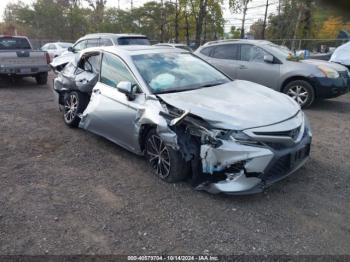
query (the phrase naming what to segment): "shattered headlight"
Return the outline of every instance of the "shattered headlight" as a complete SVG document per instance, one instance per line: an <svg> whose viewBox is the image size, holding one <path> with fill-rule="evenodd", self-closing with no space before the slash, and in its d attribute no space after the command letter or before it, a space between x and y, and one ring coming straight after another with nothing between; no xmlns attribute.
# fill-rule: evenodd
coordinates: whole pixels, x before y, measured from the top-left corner
<svg viewBox="0 0 350 262"><path fill-rule="evenodd" d="M243 132L242 131L238 131L232 130L234 131L230 131L229 138L229 139L241 144L250 145L258 145L261 143L259 142L254 140L249 136Z"/></svg>

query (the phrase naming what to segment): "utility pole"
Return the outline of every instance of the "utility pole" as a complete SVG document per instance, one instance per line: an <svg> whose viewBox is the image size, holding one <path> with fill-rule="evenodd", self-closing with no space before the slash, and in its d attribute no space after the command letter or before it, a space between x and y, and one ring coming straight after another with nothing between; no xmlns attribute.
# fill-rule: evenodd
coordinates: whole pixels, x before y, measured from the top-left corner
<svg viewBox="0 0 350 262"><path fill-rule="evenodd" d="M262 39L265 39L265 32L266 28L267 16L269 4L269 0L267 0L266 4L265 13L263 26L262 35Z"/></svg>
<svg viewBox="0 0 350 262"><path fill-rule="evenodd" d="M130 5L131 3L131 11L133 8L133 0L131 0Z"/></svg>
<svg viewBox="0 0 350 262"><path fill-rule="evenodd" d="M241 30L241 39L243 39L245 35L245 25L246 15L248 8L247 8L249 0L244 0L244 3L243 16Z"/></svg>

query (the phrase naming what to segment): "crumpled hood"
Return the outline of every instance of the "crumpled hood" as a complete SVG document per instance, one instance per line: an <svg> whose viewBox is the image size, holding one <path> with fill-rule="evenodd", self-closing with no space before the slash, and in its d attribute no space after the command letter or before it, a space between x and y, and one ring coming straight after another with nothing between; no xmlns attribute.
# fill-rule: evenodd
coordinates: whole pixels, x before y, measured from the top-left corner
<svg viewBox="0 0 350 262"><path fill-rule="evenodd" d="M66 53L61 55L53 59L53 60L50 64L51 67L55 69L59 69L61 66L61 70L67 64L71 62L75 62L79 57L79 54L77 53L68 52Z"/></svg>
<svg viewBox="0 0 350 262"><path fill-rule="evenodd" d="M188 110L193 114L198 116L206 120L213 126L217 128L236 130L241 130L273 124L286 120L294 116L300 109L299 105L286 95L272 90L264 86L247 81L239 80L234 81L223 85L182 92L157 95L165 102L173 106L183 110Z"/></svg>
<svg viewBox="0 0 350 262"><path fill-rule="evenodd" d="M347 71L347 68L339 64L326 61L322 60L310 59L306 59L308 60L301 60L302 63L313 64L311 65L320 66L318 65L326 66L339 72L346 71Z"/></svg>

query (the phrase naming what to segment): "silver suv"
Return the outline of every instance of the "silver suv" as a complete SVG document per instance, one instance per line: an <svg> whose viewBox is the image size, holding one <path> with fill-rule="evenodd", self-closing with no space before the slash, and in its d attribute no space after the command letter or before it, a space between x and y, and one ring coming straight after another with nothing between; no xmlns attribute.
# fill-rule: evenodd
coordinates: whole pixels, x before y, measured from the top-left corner
<svg viewBox="0 0 350 262"><path fill-rule="evenodd" d="M331 98L339 96L349 91L350 79L348 69L342 65L319 60L303 60L293 55L291 51L284 47L276 45L268 41L256 40L222 40L208 43L196 50L195 54L199 56L225 73L233 79L247 80L264 85L278 91L285 93L294 99L303 107L308 107L314 102L315 98Z"/></svg>

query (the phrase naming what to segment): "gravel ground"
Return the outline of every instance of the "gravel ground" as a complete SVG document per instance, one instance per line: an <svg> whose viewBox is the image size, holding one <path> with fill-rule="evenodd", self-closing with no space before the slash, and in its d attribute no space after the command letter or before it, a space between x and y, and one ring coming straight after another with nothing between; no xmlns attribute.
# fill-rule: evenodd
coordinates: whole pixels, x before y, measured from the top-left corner
<svg viewBox="0 0 350 262"><path fill-rule="evenodd" d="M38 87L32 79L19 80L13 83L8 80L0 79L0 254L200 254L206 253L219 254L350 254L350 94L331 100L320 101L306 112L313 126L314 140L311 159L301 170L291 177L275 185L263 194L242 197L215 195L194 191L187 182L172 185L166 184L150 173L143 158L136 156L104 139L79 129L70 129L64 125L61 114L54 102L51 85Z"/></svg>

